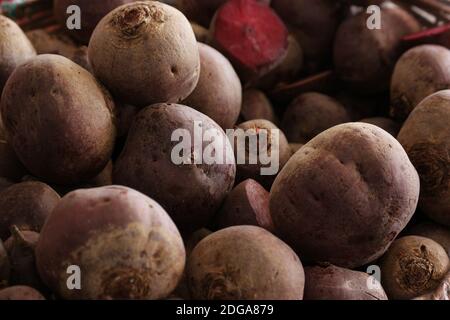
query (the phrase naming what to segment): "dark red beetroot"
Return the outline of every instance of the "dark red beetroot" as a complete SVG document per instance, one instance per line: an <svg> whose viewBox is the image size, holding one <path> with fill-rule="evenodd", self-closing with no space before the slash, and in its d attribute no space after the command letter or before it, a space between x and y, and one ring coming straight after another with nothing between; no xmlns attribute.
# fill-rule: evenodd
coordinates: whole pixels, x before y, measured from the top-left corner
<svg viewBox="0 0 450 320"><path fill-rule="evenodd" d="M35 248L39 237L38 233L31 231L20 231L17 227L13 226L11 230L12 235L4 244L8 254L11 266L10 284L17 285L26 285L40 290L45 288L45 287L40 278L37 271L35 261Z"/></svg>
<svg viewBox="0 0 450 320"><path fill-rule="evenodd" d="M387 296L379 282L374 278L370 279L368 274L363 272L338 267L331 265L325 266L305 267L305 285L304 300L387 300Z"/></svg>
<svg viewBox="0 0 450 320"><path fill-rule="evenodd" d="M8 285L10 273L10 263L9 258L7 254L7 252L2 241L0 239L0 288L2 288Z"/></svg>
<svg viewBox="0 0 450 320"><path fill-rule="evenodd" d="M377 93L382 92L388 89L390 80L395 64L402 52L401 41L402 37L413 32L420 30L420 25L411 15L404 10L397 7L393 8L383 7L381 13L383 18L381 21L381 28L372 30L367 27L367 20L369 16L365 11L346 19L338 28L335 39L333 53L333 57L336 73L341 80L350 88L365 93Z"/></svg>
<svg viewBox="0 0 450 320"><path fill-rule="evenodd" d="M259 183L251 179L247 179L234 188L225 200L225 201L216 218L216 226L218 229L222 229L233 226L242 225L252 225L262 227L269 231L274 232L275 228L274 227L269 208L269 203L270 193L263 188Z"/></svg>
<svg viewBox="0 0 450 320"><path fill-rule="evenodd" d="M62 199L47 220L42 230L35 250L37 268L42 280L59 296L66 299L162 299L167 297L175 288L182 274L185 261L185 252L182 239L176 227L164 209L151 199L134 190L119 186L109 186L100 188L79 190L70 193ZM81 290L70 290L67 285L68 275L67 270L70 265L79 266L81 274Z"/></svg>
<svg viewBox="0 0 450 320"><path fill-rule="evenodd" d="M157 104L145 108L138 114L130 130L125 147L114 166L113 180L116 184L125 185L149 195L163 206L183 232L191 232L203 227L209 223L234 184L236 169L232 147L223 131L218 124L204 114L186 106L175 104ZM210 144L207 139L200 141L199 148L190 146L186 151L176 151L177 143L171 140L176 129L182 129L192 137L186 140L188 144L192 142L198 125L205 132L216 132L222 144ZM195 160L194 149L211 150L210 145L214 147L214 151L216 155L222 154L220 161L212 161L207 163L203 161L190 161ZM184 160L174 162L176 152L185 156Z"/></svg>
<svg viewBox="0 0 450 320"><path fill-rule="evenodd" d="M39 232L48 216L59 201L61 197L50 187L44 183L31 181L16 184L4 190L0 194L0 207L2 211L0 215L0 239L4 240L10 236L10 229L12 225L16 225L21 230L29 230Z"/></svg>
<svg viewBox="0 0 450 320"><path fill-rule="evenodd" d="M13 286L0 290L0 300L45 300L44 296L36 290L30 287L26 286Z"/></svg>
<svg viewBox="0 0 450 320"><path fill-rule="evenodd" d="M100 1L84 0L54 0L54 14L61 26L66 27L67 20L70 15L67 12L67 8L72 5L76 5L80 7L82 15L81 24L81 29L68 30L73 37L85 44L89 42L90 37L98 22L108 13L119 6L128 3L135 1L133 0L104 0Z"/></svg>
<svg viewBox="0 0 450 320"><path fill-rule="evenodd" d="M228 0L177 0L176 3L177 8L184 13L187 17L189 19L199 23L205 27L208 27L217 9ZM257 0L260 2L266 4L270 4L270 0Z"/></svg>
<svg viewBox="0 0 450 320"><path fill-rule="evenodd" d="M234 0L226 3L218 10L211 25L211 31L213 39L213 43L231 60L244 82L255 80L264 75L281 63L287 54L288 46L288 32L286 27L282 21L271 8L254 0Z"/></svg>

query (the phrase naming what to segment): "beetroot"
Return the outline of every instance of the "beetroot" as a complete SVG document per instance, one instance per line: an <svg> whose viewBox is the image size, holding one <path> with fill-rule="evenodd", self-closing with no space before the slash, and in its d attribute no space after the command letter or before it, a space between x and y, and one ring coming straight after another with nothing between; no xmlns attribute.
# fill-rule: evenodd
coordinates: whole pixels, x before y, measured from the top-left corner
<svg viewBox="0 0 450 320"><path fill-rule="evenodd" d="M52 188L45 184L40 182L31 181L29 182L23 182L9 187L0 193L0 207L3 211L0 217L0 238L4 240L10 235L10 229L12 225L16 225L21 230L29 230L39 232L47 217L59 201L60 197Z"/></svg>
<svg viewBox="0 0 450 320"><path fill-rule="evenodd" d="M224 53L228 56L245 82L256 80L268 72L281 63L287 54L288 46L288 31L281 19L276 15L274 11L267 6L252 0L234 0L226 3L218 10L211 25L211 30L214 44Z"/></svg>
<svg viewBox="0 0 450 320"><path fill-rule="evenodd" d="M5 242L5 247L8 253L11 265L10 283L16 285L26 285L41 290L46 290L37 272L35 261L35 254L34 254L36 245L39 238L39 234L32 231L20 231L17 227L13 226L11 229L12 236Z"/></svg>
<svg viewBox="0 0 450 320"><path fill-rule="evenodd" d="M185 251L180 234L165 210L153 200L134 190L118 185L91 189L77 190L66 195L48 218L41 232L36 248L36 263L40 277L56 294L66 299L165 299L175 288L183 272L185 261ZM70 275L69 266L78 266L81 273L80 290L71 290L67 285Z"/></svg>
<svg viewBox="0 0 450 320"><path fill-rule="evenodd" d="M258 183L255 180L249 179L244 181L234 188L227 197L223 205L216 218L216 226L220 229L238 225L252 225L262 227L269 231L274 232L274 227L269 208L269 202L270 194Z"/></svg>
<svg viewBox="0 0 450 320"><path fill-rule="evenodd" d="M363 272L342 268L331 265L321 266L305 267L305 300L387 300L387 296L380 284L375 278L370 279L368 274ZM374 285L370 288L368 284Z"/></svg>
<svg viewBox="0 0 450 320"><path fill-rule="evenodd" d="M45 300L44 296L41 293L34 289L30 287L26 286L12 286L14 287L9 287L2 290L0 290L0 300Z"/></svg>

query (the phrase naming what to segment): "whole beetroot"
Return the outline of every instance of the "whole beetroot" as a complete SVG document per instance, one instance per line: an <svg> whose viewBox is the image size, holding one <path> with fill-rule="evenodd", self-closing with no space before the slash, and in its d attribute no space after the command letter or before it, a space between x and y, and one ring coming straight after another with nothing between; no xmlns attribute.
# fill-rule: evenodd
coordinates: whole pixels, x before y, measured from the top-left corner
<svg viewBox="0 0 450 320"><path fill-rule="evenodd" d="M434 241L427 238L416 236L405 236L395 241L383 257L381 264L381 280L384 288L390 298L399 300L412 299L436 289L444 278L450 269L450 261L443 247Z"/></svg>
<svg viewBox="0 0 450 320"><path fill-rule="evenodd" d="M144 107L154 103L183 101L195 88L199 79L200 67L200 61L198 47L193 30L185 16L175 8L157 1L138 1L119 7L111 12L101 20L94 31L89 44L88 55L94 73L112 93L124 102L140 107Z"/></svg>
<svg viewBox="0 0 450 320"><path fill-rule="evenodd" d="M342 267L352 268L364 265L380 257L411 218L415 211L419 196L419 178L406 153L396 139L383 130L373 125L360 123L348 123L333 127L318 135L294 154L276 178L271 190L270 209L278 235L305 257L318 262L329 262Z"/></svg>
<svg viewBox="0 0 450 320"><path fill-rule="evenodd" d="M41 232L36 249L36 259L38 271L43 281L56 293L65 299L159 299L167 297L176 286L181 277L185 262L185 251L181 236L169 216L156 202L142 194L129 188L118 186L110 186L93 189L77 190L66 195L51 214ZM67 285L70 274L67 273L69 266L78 266L81 273L81 290L69 290Z"/></svg>
<svg viewBox="0 0 450 320"><path fill-rule="evenodd" d="M337 76L351 89L366 93L373 93L382 92L388 89L393 69L397 60L402 53L401 40L403 36L417 31L421 28L419 24L411 15L401 8L383 7L381 11L382 16L380 29L368 29L367 24L368 16L365 11L353 16L348 17L339 27L334 41L333 58Z"/></svg>
<svg viewBox="0 0 450 320"><path fill-rule="evenodd" d="M379 282L374 278L372 278L366 273L338 267L331 265L326 266L305 267L305 287L304 300L387 300L387 295Z"/></svg>
<svg viewBox="0 0 450 320"><path fill-rule="evenodd" d="M435 45L421 45L413 48L406 52L398 61L395 67L391 83L391 115L400 120L405 120L414 108L424 99L428 96L438 91L450 88L450 50L444 47Z"/></svg>
<svg viewBox="0 0 450 320"><path fill-rule="evenodd" d="M298 300L303 299L304 281L304 271L300 260L290 247L269 232L261 228L253 226L235 226L218 231L204 238L195 248L188 260L187 271L187 277L190 291L193 299L224 300Z"/></svg>
<svg viewBox="0 0 450 320"><path fill-rule="evenodd" d="M201 113L187 106L172 104L156 104L143 109L136 117L129 134L125 147L115 165L113 176L114 183L129 186L153 198L165 208L180 229L191 232L207 225L234 184L236 168L232 147L227 137L223 131L213 120ZM215 143L202 138L205 133L213 134ZM205 161L205 154L209 159ZM213 156L217 155L219 159Z"/></svg>
<svg viewBox="0 0 450 320"><path fill-rule="evenodd" d="M31 173L47 182L64 185L77 184L95 176L103 169L110 158L114 144L116 134L114 108L114 104L109 94L99 82L86 70L68 59L58 55L44 54L30 60L16 68L5 86L0 103L2 116L9 143L22 163Z"/></svg>
<svg viewBox="0 0 450 320"><path fill-rule="evenodd" d="M0 238L6 240L10 235L10 228L14 225L23 230L39 232L47 218L60 200L59 195L50 187L44 183L31 181L16 184L4 190L0 194L0 208L2 208L2 214L0 214Z"/></svg>
<svg viewBox="0 0 450 320"><path fill-rule="evenodd" d="M450 176L448 171L450 166L450 159L449 154L450 146L448 137L450 136L450 127L448 124L450 120L450 90L443 90L432 95L423 100L412 112L403 126L398 136L398 138L418 172L421 180L421 188L419 206L425 214L435 221L450 227Z"/></svg>

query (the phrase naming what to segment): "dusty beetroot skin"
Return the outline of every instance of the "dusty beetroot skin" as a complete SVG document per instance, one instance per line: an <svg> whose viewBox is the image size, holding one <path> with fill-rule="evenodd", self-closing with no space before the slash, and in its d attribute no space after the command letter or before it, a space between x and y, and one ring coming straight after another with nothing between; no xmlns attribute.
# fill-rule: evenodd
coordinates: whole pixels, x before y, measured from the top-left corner
<svg viewBox="0 0 450 320"><path fill-rule="evenodd" d="M422 100L409 116L404 124L397 138L406 151L411 161L417 169L421 180L419 206L424 213L433 220L439 223L450 227L450 177L449 173L450 163L449 151L450 121L450 90L443 90L433 94ZM426 84L425 81L416 81L415 84ZM445 70L441 64L437 71ZM446 65L450 67L450 56ZM445 77L450 80L449 74Z"/></svg>
<svg viewBox="0 0 450 320"><path fill-rule="evenodd" d="M274 227L269 208L269 203L270 193L263 188L259 183L251 179L247 179L234 188L227 197L216 219L216 226L220 229L237 225L252 225L261 227L269 231L274 232L275 228Z"/></svg>
<svg viewBox="0 0 450 320"><path fill-rule="evenodd" d="M230 59L234 63L242 78L247 81L254 80L265 74L281 63L287 53L288 45L288 32L286 27L283 22L270 7L252 0L234 0L226 3L218 10L211 24L211 31L214 44L220 48Z"/></svg>
<svg viewBox="0 0 450 320"><path fill-rule="evenodd" d="M80 189L66 195L48 218L41 232L36 248L36 264L42 280L59 296L66 299L161 299L167 297L175 288L183 272L185 261L185 251L182 239L176 227L163 208L151 199L136 191L122 186L110 186L94 189ZM67 286L67 268L71 265L79 266L81 273L81 290L70 290Z"/></svg>
<svg viewBox="0 0 450 320"><path fill-rule="evenodd" d="M45 300L44 296L36 290L30 287L26 286L13 286L0 290L0 300Z"/></svg>
<svg viewBox="0 0 450 320"><path fill-rule="evenodd" d="M444 278L437 288L435 290L414 299L415 300L446 300L446 301L450 300L450 271Z"/></svg>
<svg viewBox="0 0 450 320"><path fill-rule="evenodd" d="M409 221L415 212L419 196L419 178L415 169L397 140L385 131L373 125L361 123L346 123L334 127L323 132L314 138L293 155L278 175L271 189L270 210L278 235L289 244L299 253L313 261L331 263L341 267L352 268L362 266L377 259L387 250L394 239Z"/></svg>
<svg viewBox="0 0 450 320"><path fill-rule="evenodd" d="M302 300L305 281L303 267L298 257L289 246L266 230L255 226L235 226L215 232L203 239L194 249L188 260L186 271L190 293L193 299L208 300Z"/></svg>
<svg viewBox="0 0 450 320"><path fill-rule="evenodd" d="M375 278L369 279L369 274L362 272L338 267L331 265L305 267L305 285L304 300L387 300L386 294L380 284ZM368 287L368 281L373 282L373 287Z"/></svg>
<svg viewBox="0 0 450 320"><path fill-rule="evenodd" d="M437 289L445 278L450 268L450 261L444 248L436 242L430 239L418 236L406 236L396 240L383 257L380 262L382 285L390 299L399 300L413 299L416 297L421 296Z"/></svg>

